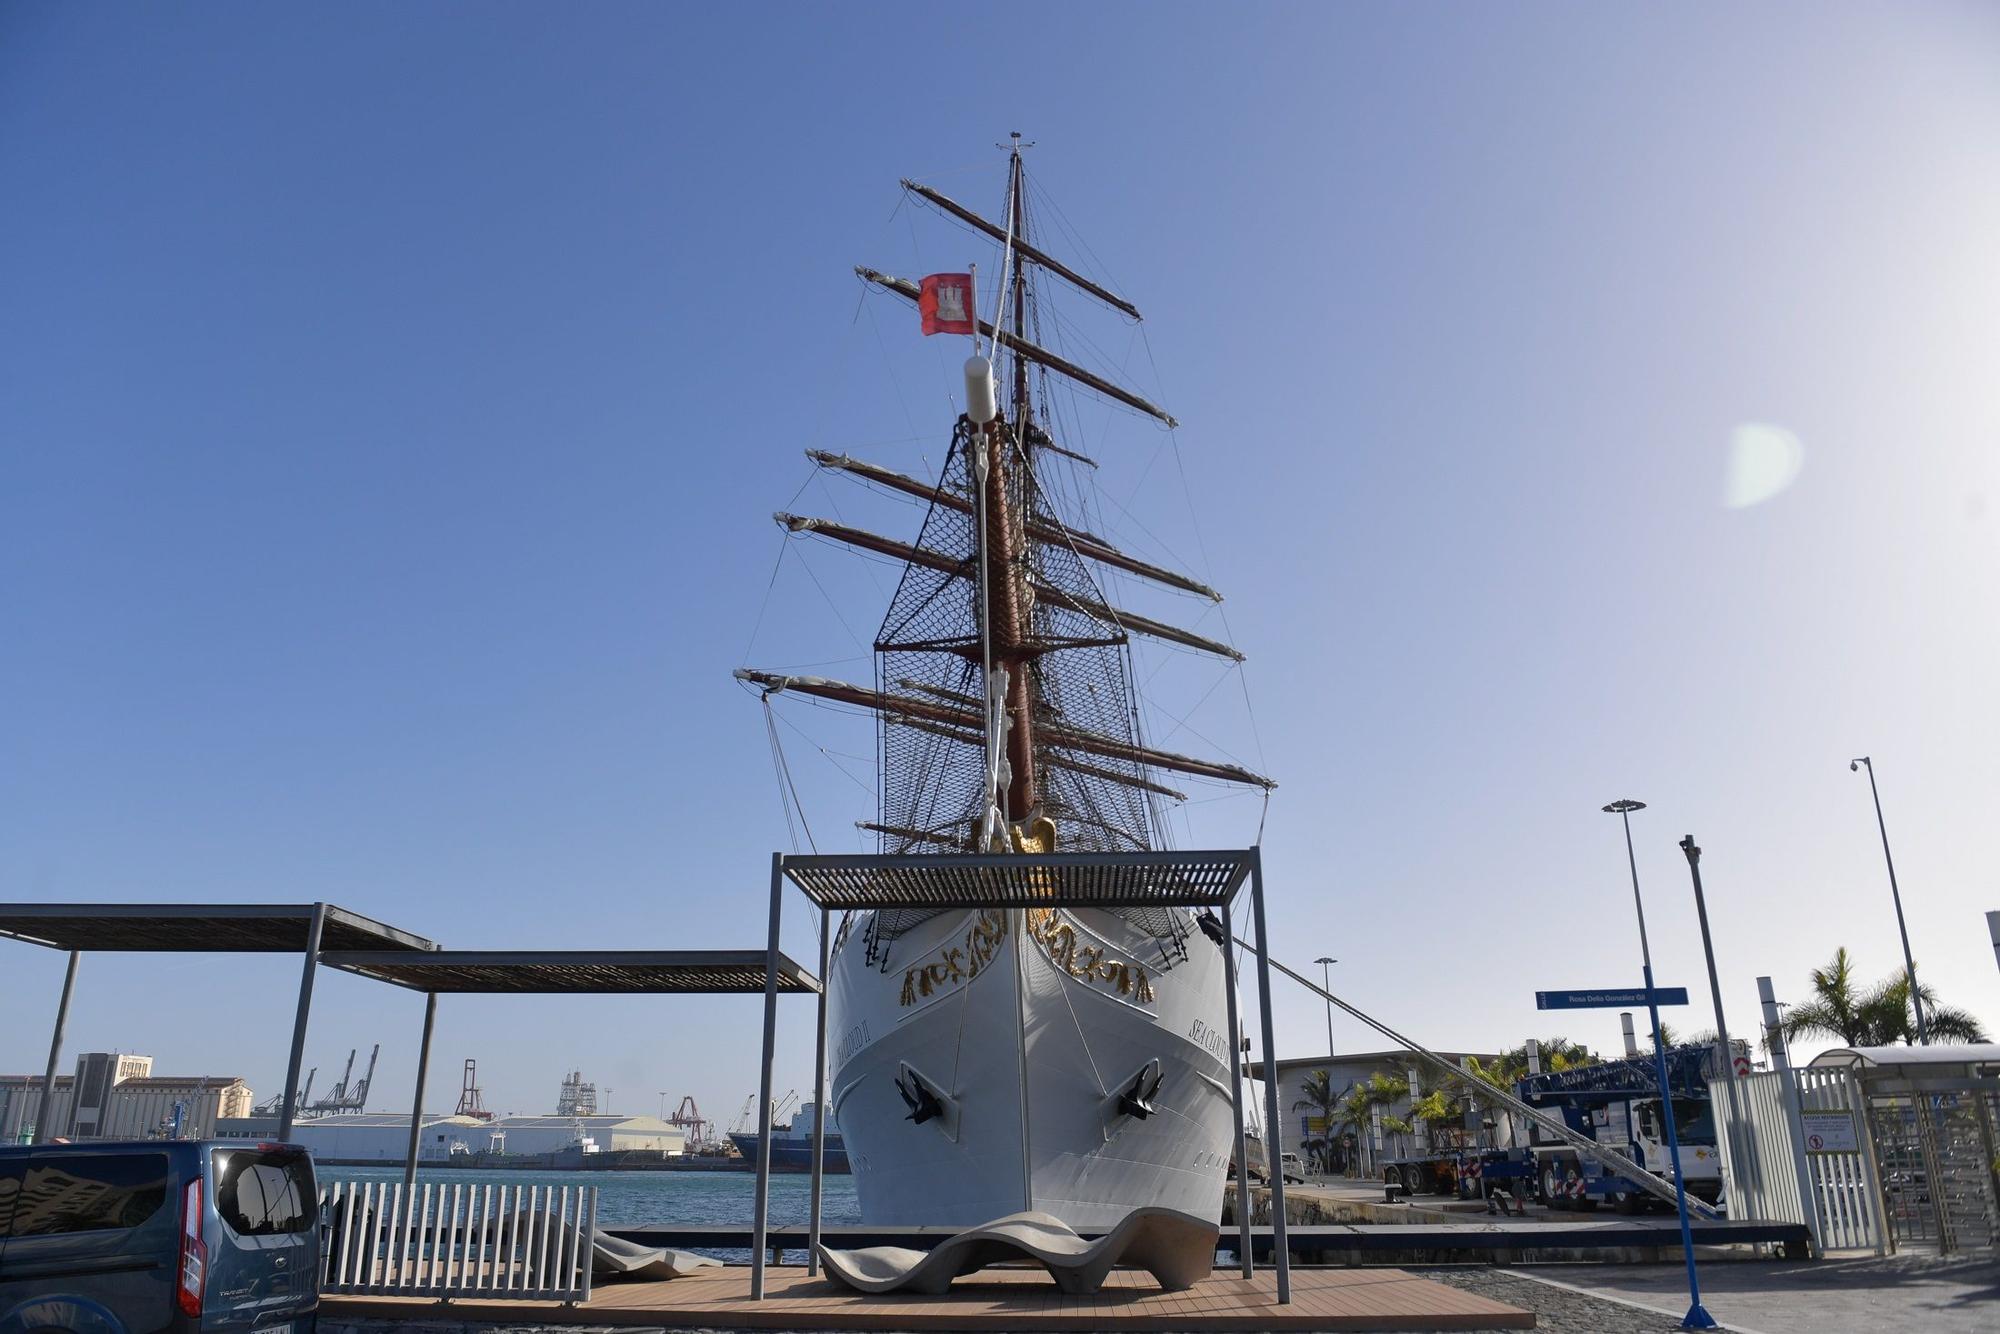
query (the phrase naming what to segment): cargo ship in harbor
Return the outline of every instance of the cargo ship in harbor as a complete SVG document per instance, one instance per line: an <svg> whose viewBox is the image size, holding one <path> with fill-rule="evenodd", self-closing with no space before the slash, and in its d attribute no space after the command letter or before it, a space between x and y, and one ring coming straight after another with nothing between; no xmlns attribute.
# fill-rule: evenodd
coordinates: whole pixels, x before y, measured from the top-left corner
<svg viewBox="0 0 2000 1334"><path fill-rule="evenodd" d="M801 1172L810 1170L814 1127L817 1120L817 1107L808 1101L783 1127L773 1124L772 1145L772 1170L782 1172ZM829 1118L824 1145L824 1171L831 1173L847 1173L850 1169L844 1141L837 1126ZM758 1156L759 1136L753 1131L730 1131L729 1138L744 1162L754 1164Z"/></svg>

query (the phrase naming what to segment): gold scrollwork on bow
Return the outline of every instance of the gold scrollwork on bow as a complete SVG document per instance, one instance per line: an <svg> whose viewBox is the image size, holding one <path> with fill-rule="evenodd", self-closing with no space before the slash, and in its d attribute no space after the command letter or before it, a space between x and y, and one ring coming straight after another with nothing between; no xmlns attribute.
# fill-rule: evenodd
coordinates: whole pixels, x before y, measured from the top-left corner
<svg viewBox="0 0 2000 1334"><path fill-rule="evenodd" d="M961 944L945 948L930 962L918 964L906 969L899 1004L904 1007L914 1005L920 996L927 998L947 985L968 981L977 975L991 960L1008 931L1004 910L989 909L981 912L968 930Z"/></svg>
<svg viewBox="0 0 2000 1334"><path fill-rule="evenodd" d="M1026 931L1055 966L1073 977L1098 985L1109 984L1121 995L1128 995L1141 1004L1155 1000L1145 966L1109 957L1107 948L1103 944L1080 943L1077 929L1052 908L1033 908L1025 913Z"/></svg>

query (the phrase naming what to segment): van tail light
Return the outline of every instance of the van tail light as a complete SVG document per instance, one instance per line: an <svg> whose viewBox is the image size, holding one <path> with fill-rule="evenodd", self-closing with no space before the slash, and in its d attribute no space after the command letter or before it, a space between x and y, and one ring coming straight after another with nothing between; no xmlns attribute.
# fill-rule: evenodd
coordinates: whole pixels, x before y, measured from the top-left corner
<svg viewBox="0 0 2000 1334"><path fill-rule="evenodd" d="M188 1316L202 1316L208 1254L204 1239L203 1182L198 1178L189 1183L183 1192L176 1301L179 1310Z"/></svg>

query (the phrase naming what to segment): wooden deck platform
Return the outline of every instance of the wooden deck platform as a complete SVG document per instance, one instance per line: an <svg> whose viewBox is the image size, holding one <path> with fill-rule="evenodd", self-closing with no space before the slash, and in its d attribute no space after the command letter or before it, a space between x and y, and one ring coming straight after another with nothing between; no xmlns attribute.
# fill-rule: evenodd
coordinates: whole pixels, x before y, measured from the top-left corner
<svg viewBox="0 0 2000 1334"><path fill-rule="evenodd" d="M1248 1282L1235 1270L1220 1270L1188 1292L1165 1292L1143 1271L1116 1271L1097 1295L1065 1297L1041 1270L990 1270L958 1280L946 1297L859 1295L794 1266L767 1270L766 1300L748 1301L749 1270L733 1265L666 1282L610 1284L597 1289L588 1303L578 1306L456 1298L447 1306L419 1298L326 1297L321 1302L321 1318L369 1317L391 1321L436 1318L441 1310L454 1320L553 1325L685 1327L702 1329L1092 1331L1405 1331L1534 1328L1534 1314L1393 1269L1293 1270L1291 1305L1277 1304L1274 1274L1262 1269Z"/></svg>
<svg viewBox="0 0 2000 1334"><path fill-rule="evenodd" d="M1304 1263L1443 1263L1465 1260L1491 1261L1495 1252L1570 1252L1583 1257L1623 1249L1663 1248L1678 1262L1680 1243L1677 1218L1669 1217L1606 1217L1559 1220L1475 1217L1449 1223L1413 1222L1394 1224L1292 1224L1288 1229L1288 1248ZM1810 1253L1811 1234L1806 1225L1745 1220L1694 1220L1690 1228L1696 1246L1781 1245L1801 1259ZM679 1249L747 1251L753 1238L750 1228L657 1225L607 1228L611 1235L646 1246ZM822 1234L829 1245L850 1248L890 1245L925 1250L956 1234L957 1229L828 1224ZM802 1262L807 1246L808 1228L799 1224L770 1227L767 1240L773 1255ZM1271 1227L1260 1225L1252 1228L1252 1248L1260 1265L1273 1256ZM1218 1251L1232 1253L1238 1241L1234 1228L1224 1228L1218 1239Z"/></svg>

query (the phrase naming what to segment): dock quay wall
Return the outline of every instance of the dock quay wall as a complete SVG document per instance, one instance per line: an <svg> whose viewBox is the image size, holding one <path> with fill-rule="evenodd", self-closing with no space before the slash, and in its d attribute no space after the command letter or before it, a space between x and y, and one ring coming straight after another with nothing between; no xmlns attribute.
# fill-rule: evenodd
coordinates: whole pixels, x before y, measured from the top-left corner
<svg viewBox="0 0 2000 1334"><path fill-rule="evenodd" d="M1640 1264L1682 1262L1677 1222L1671 1218L1562 1222L1486 1219L1483 1215L1343 1198L1288 1193L1286 1212L1293 1263L1351 1265L1523 1264L1581 1262ZM1752 1258L1778 1253L1789 1259L1811 1258L1811 1233L1801 1225L1726 1220L1693 1224L1694 1242L1717 1258ZM1268 1189L1252 1187L1253 1248L1260 1262L1269 1258L1271 1209ZM1235 1189L1225 1192L1222 1247L1235 1242Z"/></svg>

